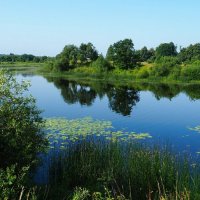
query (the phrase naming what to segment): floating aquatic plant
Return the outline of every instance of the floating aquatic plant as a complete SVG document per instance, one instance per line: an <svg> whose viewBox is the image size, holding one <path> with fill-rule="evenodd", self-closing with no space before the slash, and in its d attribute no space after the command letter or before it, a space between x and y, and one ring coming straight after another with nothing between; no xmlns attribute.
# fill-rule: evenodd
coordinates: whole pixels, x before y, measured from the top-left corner
<svg viewBox="0 0 200 200"><path fill-rule="evenodd" d="M200 126L197 126L193 128L189 128L190 130L195 131L200 133Z"/></svg>
<svg viewBox="0 0 200 200"><path fill-rule="evenodd" d="M142 139L151 138L151 136L147 133L139 133L131 132L119 131L115 131L110 121L100 120L94 120L89 117L84 118L69 120L65 118L50 118L46 119L46 123L45 125L47 134L47 138L49 139L51 147L54 146L59 145L62 149L66 147L69 143L73 143L90 137L97 138L104 138L108 140L111 140L116 141L114 140L126 141L136 139Z"/></svg>

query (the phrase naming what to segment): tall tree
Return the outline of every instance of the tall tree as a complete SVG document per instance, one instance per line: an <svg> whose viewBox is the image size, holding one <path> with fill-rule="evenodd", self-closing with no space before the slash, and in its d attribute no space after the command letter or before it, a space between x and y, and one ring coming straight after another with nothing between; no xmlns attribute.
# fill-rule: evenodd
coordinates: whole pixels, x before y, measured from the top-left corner
<svg viewBox="0 0 200 200"><path fill-rule="evenodd" d="M135 54L134 45L131 39L125 39L123 40L118 41L120 42L115 43L109 47L107 52L106 59L115 67L122 69L129 69L133 68L136 64L137 59L136 58Z"/></svg>
<svg viewBox="0 0 200 200"><path fill-rule="evenodd" d="M63 71L70 70L68 69L73 68L77 65L79 49L74 45L66 45L61 53L57 55L55 60L54 63L54 70Z"/></svg>
<svg viewBox="0 0 200 200"><path fill-rule="evenodd" d="M83 63L85 62L85 63L89 62L94 61L98 58L98 53L96 49L92 43L88 43L86 44L82 43L79 48L79 53L78 57L82 64Z"/></svg>
<svg viewBox="0 0 200 200"><path fill-rule="evenodd" d="M196 43L198 44L190 45L189 47L181 49L181 50L178 56L180 61L182 62L196 60L200 60L200 43Z"/></svg>
<svg viewBox="0 0 200 200"><path fill-rule="evenodd" d="M167 56L176 56L177 54L177 48L173 42L169 42L171 43L163 43L159 45L156 49L156 56L157 58Z"/></svg>
<svg viewBox="0 0 200 200"><path fill-rule="evenodd" d="M140 50L136 51L136 53L138 57L139 61L143 62L147 61L153 57L154 57L155 52L154 49L150 49L148 50L146 46L144 47Z"/></svg>

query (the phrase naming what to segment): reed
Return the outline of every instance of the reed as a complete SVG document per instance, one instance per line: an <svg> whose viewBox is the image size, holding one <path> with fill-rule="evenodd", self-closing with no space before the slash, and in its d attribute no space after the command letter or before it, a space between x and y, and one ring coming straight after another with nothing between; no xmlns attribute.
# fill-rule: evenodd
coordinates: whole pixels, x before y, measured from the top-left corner
<svg viewBox="0 0 200 200"><path fill-rule="evenodd" d="M106 141L101 140L82 140L71 145L53 156L49 165L49 186L48 199L63 199L68 196L73 196L72 190L73 192L75 188L87 188L89 193L87 198L92 199L96 192L106 199L101 195L105 195L105 188L109 192L111 197L115 199L122 196L127 199L180 199L198 199L200 196L200 183L199 170L196 164L191 166L191 161L189 156L181 156L172 152L169 147L163 147L161 148L157 146L150 148L144 145L140 145L133 141L130 142Z"/></svg>

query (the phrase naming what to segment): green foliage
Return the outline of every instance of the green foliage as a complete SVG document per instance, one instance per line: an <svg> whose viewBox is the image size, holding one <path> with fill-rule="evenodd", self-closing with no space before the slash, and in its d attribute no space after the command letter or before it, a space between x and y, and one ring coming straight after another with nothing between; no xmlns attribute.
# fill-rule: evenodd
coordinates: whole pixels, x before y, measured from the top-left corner
<svg viewBox="0 0 200 200"><path fill-rule="evenodd" d="M18 55L12 54L8 54L10 55L0 55L0 62L8 62L12 63L19 62L31 62L40 63L45 62L50 59L52 58L45 56L36 56L29 54Z"/></svg>
<svg viewBox="0 0 200 200"><path fill-rule="evenodd" d="M97 60L92 63L91 66L92 67L96 68L101 72L107 72L111 70L112 68L111 64L101 55L100 55Z"/></svg>
<svg viewBox="0 0 200 200"><path fill-rule="evenodd" d="M200 45L198 42L197 44L191 45L190 46L186 48L182 48L178 56L178 58L179 58L181 62L188 62L198 60L200 60Z"/></svg>
<svg viewBox="0 0 200 200"><path fill-rule="evenodd" d="M66 45L61 53L57 55L55 60L53 64L53 67L54 71L66 71L70 69L75 67L77 65L78 59L78 55L79 51L77 47L74 45Z"/></svg>
<svg viewBox="0 0 200 200"><path fill-rule="evenodd" d="M0 139L1 143L0 150L0 156L3 161L0 163L0 167L5 167L11 164L17 163L22 166L31 163L36 153L42 151L46 143L44 137L42 129L43 125L43 121L40 115L40 111L38 111L35 105L35 100L30 96L24 96L23 93L28 90L29 83L23 81L22 84L16 82L15 78L11 75L7 75L2 71L0 71Z"/></svg>
<svg viewBox="0 0 200 200"><path fill-rule="evenodd" d="M57 55L57 58L61 58L61 61L65 62L63 63L65 64L69 64L71 66L75 66L77 63L77 59L79 51L79 49L74 45L66 45L61 53L62 54Z"/></svg>
<svg viewBox="0 0 200 200"><path fill-rule="evenodd" d="M53 71L58 71L59 72L66 71L72 68L71 67L69 64L69 60L66 58L58 58L60 59L56 59L53 64L52 67Z"/></svg>
<svg viewBox="0 0 200 200"><path fill-rule="evenodd" d="M96 49L95 48L92 43L88 43L86 44L82 43L79 48L79 53L78 57L80 62L82 63L80 64L86 64L84 63L95 61L98 57L98 53Z"/></svg>
<svg viewBox="0 0 200 200"><path fill-rule="evenodd" d="M137 57L138 55L138 59L140 62L144 62L147 61L151 59L153 59L154 55L155 57L155 53L154 49L152 49L148 50L146 46L144 47L140 50L137 50L136 53Z"/></svg>
<svg viewBox="0 0 200 200"><path fill-rule="evenodd" d="M8 167L4 170L0 169L0 199L5 199L9 197L12 197L16 191L15 191L13 187L12 187L17 178L17 177L15 173L15 166L11 166L9 169Z"/></svg>
<svg viewBox="0 0 200 200"><path fill-rule="evenodd" d="M163 76L167 77L170 74L172 70L178 66L179 62L177 58L175 57L161 57L157 59L155 64L150 73L151 73L151 76L160 77L165 77Z"/></svg>
<svg viewBox="0 0 200 200"><path fill-rule="evenodd" d="M173 42L160 44L156 49L147 49L147 47L143 47L142 49L135 51L133 43L131 39L124 39L115 43L108 48L106 59L101 55L98 56L98 54L95 48L91 43L85 44L81 44L79 48L73 45L67 45L61 53L57 55L55 60L49 62L49 70L60 71L70 71L69 73L73 74L74 73L86 76L92 76L95 78L104 78L106 79L110 77L115 78L145 79L170 80L186 81L199 80L198 69L197 65L199 65L198 60L200 60L200 44L190 45L189 47L181 49L180 53L177 52L177 48ZM187 69L183 67L187 65ZM153 64L153 67L148 67Z"/></svg>
<svg viewBox="0 0 200 200"><path fill-rule="evenodd" d="M152 69L150 73L151 73L151 77L153 74L153 76L158 77L164 77L168 76L170 72L170 68L168 66L159 64L160 65L157 65L153 68Z"/></svg>
<svg viewBox="0 0 200 200"><path fill-rule="evenodd" d="M96 60L98 57L98 53L92 43L87 43L89 44L81 44L79 48L74 45L66 45L61 53L56 56L56 58L52 64L50 64L50 69L52 69L55 71L66 71L75 68L79 66L86 65L91 62Z"/></svg>
<svg viewBox="0 0 200 200"><path fill-rule="evenodd" d="M149 77L150 73L149 75L150 71L151 70L147 67L143 67L139 68L139 69L136 73L136 77L140 79L144 79Z"/></svg>
<svg viewBox="0 0 200 200"><path fill-rule="evenodd" d="M87 194L89 189L92 198L96 192L96 198L106 199L103 194L106 187L107 189L106 196L111 199L115 199L119 198L124 199L123 196L133 199L158 199L162 197L173 199L186 199L184 197L185 193L192 199L199 194L200 185L198 184L200 180L198 174L196 173L197 176L192 175L192 173L189 162L174 154L167 148L160 149L158 146L151 149L133 142L106 141L100 138L99 139L83 140L75 143L62 151L59 155L55 152L55 157L51 158L52 161L50 165L49 180L52 189L49 192L49 199L61 199L69 195L69 192L78 186L82 188L88 188L83 192ZM59 193L55 197L55 191L59 191ZM82 190L78 190L79 197ZM68 192L65 188L69 190Z"/></svg>
<svg viewBox="0 0 200 200"><path fill-rule="evenodd" d="M176 56L177 54L177 49L176 51L177 47L173 44L175 43L171 42L169 43L164 43L159 45L156 49L156 56L157 58L161 57L170 56Z"/></svg>
<svg viewBox="0 0 200 200"><path fill-rule="evenodd" d="M126 200L126 199L122 194L115 196L113 195L111 191L109 191L105 186L104 191L105 189L104 194L100 192L95 192L91 194L90 195L90 191L84 188L83 188L77 187L79 188L76 188L73 194L72 200L82 200L86 199L97 200Z"/></svg>
<svg viewBox="0 0 200 200"><path fill-rule="evenodd" d="M22 196L23 191L26 184L27 177L29 172L29 167L24 167L19 170L18 169L16 174L16 166L14 165L10 165L12 166L5 168L7 169L0 169L0 199L6 200L9 199L13 199L11 200L18 199L19 196L20 198L20 192Z"/></svg>
<svg viewBox="0 0 200 200"><path fill-rule="evenodd" d="M134 67L135 67L136 63L136 58L135 54L134 45L131 39L123 39L125 40L120 40L120 41L115 43L108 48L106 59L115 67L122 69L130 69Z"/></svg>
<svg viewBox="0 0 200 200"><path fill-rule="evenodd" d="M72 200L82 200L87 199L90 195L89 196L89 191L87 189L81 188L76 188L73 195Z"/></svg>
<svg viewBox="0 0 200 200"><path fill-rule="evenodd" d="M0 156L1 160L0 165L0 170L1 186L0 190L5 197L5 199L15 199L9 196L13 191L17 193L21 186L21 181L24 180L26 174L27 176L27 169L35 163L37 159L37 154L43 151L47 145L47 141L44 136L43 129L43 121L40 115L40 111L35 107L35 101L36 100L24 93L28 90L29 83L23 82L21 84L16 82L15 78L11 75L7 74L3 71L0 71L0 142L1 140L0 149Z"/></svg>
<svg viewBox="0 0 200 200"><path fill-rule="evenodd" d="M196 62L196 63L188 65L183 67L181 71L181 78L188 81L189 80L200 80L200 62Z"/></svg>

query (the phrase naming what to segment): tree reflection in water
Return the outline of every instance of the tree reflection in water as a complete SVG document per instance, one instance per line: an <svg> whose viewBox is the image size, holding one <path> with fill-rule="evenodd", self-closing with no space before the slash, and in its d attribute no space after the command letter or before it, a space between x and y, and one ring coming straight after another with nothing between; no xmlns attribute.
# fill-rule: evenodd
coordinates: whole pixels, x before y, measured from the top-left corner
<svg viewBox="0 0 200 200"><path fill-rule="evenodd" d="M78 103L81 105L91 106L94 102L98 96L101 100L105 96L107 97L109 102L108 106L111 110L124 116L130 116L133 110L133 108L140 100L139 95L140 91L151 91L157 100L164 98L171 100L179 94L184 93L189 96L191 100L195 100L200 99L200 84L189 84L185 85L177 84L163 84L165 83L159 84L144 83L120 84L112 84L101 81L92 81L94 82L88 81L70 81L66 79L58 78L52 78L48 77L46 78L49 82L53 82L56 87L61 90L61 94L65 102L69 104L73 104Z"/></svg>
<svg viewBox="0 0 200 200"><path fill-rule="evenodd" d="M103 96L107 96L109 101L109 108L116 112L125 116L127 116L131 114L133 108L139 100L139 92L133 88L130 88L126 86L120 87L115 87L114 85L108 84L103 84L95 82L96 83L92 85L86 84L81 84L74 81L70 81L65 79L53 78L49 78L50 77L47 78L49 82L53 82L56 87L61 90L61 94L65 102L69 104L79 103L83 105L91 106L98 95L101 99Z"/></svg>

